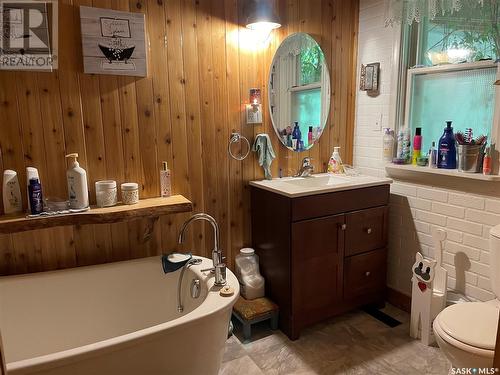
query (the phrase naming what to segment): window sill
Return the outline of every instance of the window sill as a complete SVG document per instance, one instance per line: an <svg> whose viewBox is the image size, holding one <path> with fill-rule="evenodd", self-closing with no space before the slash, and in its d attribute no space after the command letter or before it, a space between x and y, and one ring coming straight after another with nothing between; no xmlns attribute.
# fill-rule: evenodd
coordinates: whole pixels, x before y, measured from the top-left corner
<svg viewBox="0 0 500 375"><path fill-rule="evenodd" d="M404 165L388 164L384 167L389 176L398 178L397 177L401 175L426 175L432 177L432 175L437 176L443 176L463 179L470 180L475 180L493 182L500 182L500 175L484 175L480 173L467 173L461 172L455 169L453 170L432 168L410 165Z"/></svg>

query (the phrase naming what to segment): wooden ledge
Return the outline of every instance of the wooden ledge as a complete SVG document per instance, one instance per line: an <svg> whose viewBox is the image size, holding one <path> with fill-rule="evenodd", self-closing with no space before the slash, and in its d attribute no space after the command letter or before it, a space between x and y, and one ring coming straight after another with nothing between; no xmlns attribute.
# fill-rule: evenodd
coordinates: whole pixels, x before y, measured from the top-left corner
<svg viewBox="0 0 500 375"><path fill-rule="evenodd" d="M131 205L125 205L121 204L111 207L102 208L92 207L89 211L78 213L72 213L54 216L44 216L33 218L28 217L24 214L0 216L0 234L7 234L32 230L61 226L113 223L137 219L192 211L192 202L181 195L177 195L166 198L150 198L140 200L137 204Z"/></svg>

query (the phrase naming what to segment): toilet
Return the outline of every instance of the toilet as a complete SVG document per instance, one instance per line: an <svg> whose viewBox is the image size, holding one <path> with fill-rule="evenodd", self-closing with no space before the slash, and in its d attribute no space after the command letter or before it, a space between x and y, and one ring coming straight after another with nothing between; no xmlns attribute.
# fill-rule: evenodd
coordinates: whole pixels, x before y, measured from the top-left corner
<svg viewBox="0 0 500 375"><path fill-rule="evenodd" d="M490 268L492 290L496 297L495 299L487 302L470 302L455 304L444 309L436 318L433 323L433 330L437 343L454 368L492 368L499 316L500 298L500 260L498 254L500 250L500 224L490 230L490 257L491 261Z"/></svg>

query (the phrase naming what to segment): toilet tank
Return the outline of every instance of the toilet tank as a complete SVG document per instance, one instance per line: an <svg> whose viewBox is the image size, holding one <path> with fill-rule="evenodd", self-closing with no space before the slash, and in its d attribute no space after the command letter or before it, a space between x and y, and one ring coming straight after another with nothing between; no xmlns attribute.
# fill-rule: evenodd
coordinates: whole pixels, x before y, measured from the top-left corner
<svg viewBox="0 0 500 375"><path fill-rule="evenodd" d="M497 225L490 230L490 277L492 289L493 292L498 299L500 295L500 254L499 256L500 249L500 225Z"/></svg>

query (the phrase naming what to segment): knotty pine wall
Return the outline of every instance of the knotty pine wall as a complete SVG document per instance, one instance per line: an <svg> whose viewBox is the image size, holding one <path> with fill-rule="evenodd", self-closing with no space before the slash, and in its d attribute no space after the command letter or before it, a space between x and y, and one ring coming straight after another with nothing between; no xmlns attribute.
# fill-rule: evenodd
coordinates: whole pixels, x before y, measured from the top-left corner
<svg viewBox="0 0 500 375"><path fill-rule="evenodd" d="M59 69L52 73L0 72L0 171L8 168L17 170L25 187L25 166L34 166L39 169L45 196L66 197L65 153L79 152L81 165L87 170L92 199L94 199L94 181L114 178L117 182L134 181L141 183L141 197L159 196L159 172L162 160L167 160L173 172L173 191L192 199L196 212L206 212L216 217L220 225L222 248L231 266L240 247L251 245L249 181L264 176L253 154L242 162L227 158L227 144L231 132L239 131L252 141L256 133L265 132L270 134L277 157L272 166L274 176L280 167L285 171L296 171L302 156L312 156L317 171L323 171L334 146L340 145L347 163L352 159L356 48L358 0L276 0L275 6L284 26L273 33L267 46L255 44L251 32L245 29L244 0L59 0ZM155 219L109 224L53 228L0 236L0 274L23 273L101 263L157 254L177 249L208 256L213 240L210 228L198 222L190 228L187 244L177 248L176 241L179 227L189 214L180 214ZM298 31L312 33L325 52L332 78L332 103L328 123L319 143L307 153L292 153L280 145L273 131L267 108L267 75L274 53L283 37ZM78 5L83 5L146 13L149 73L145 78L83 74ZM245 125L244 107L252 87L260 87L263 91L264 124L260 125Z"/></svg>

